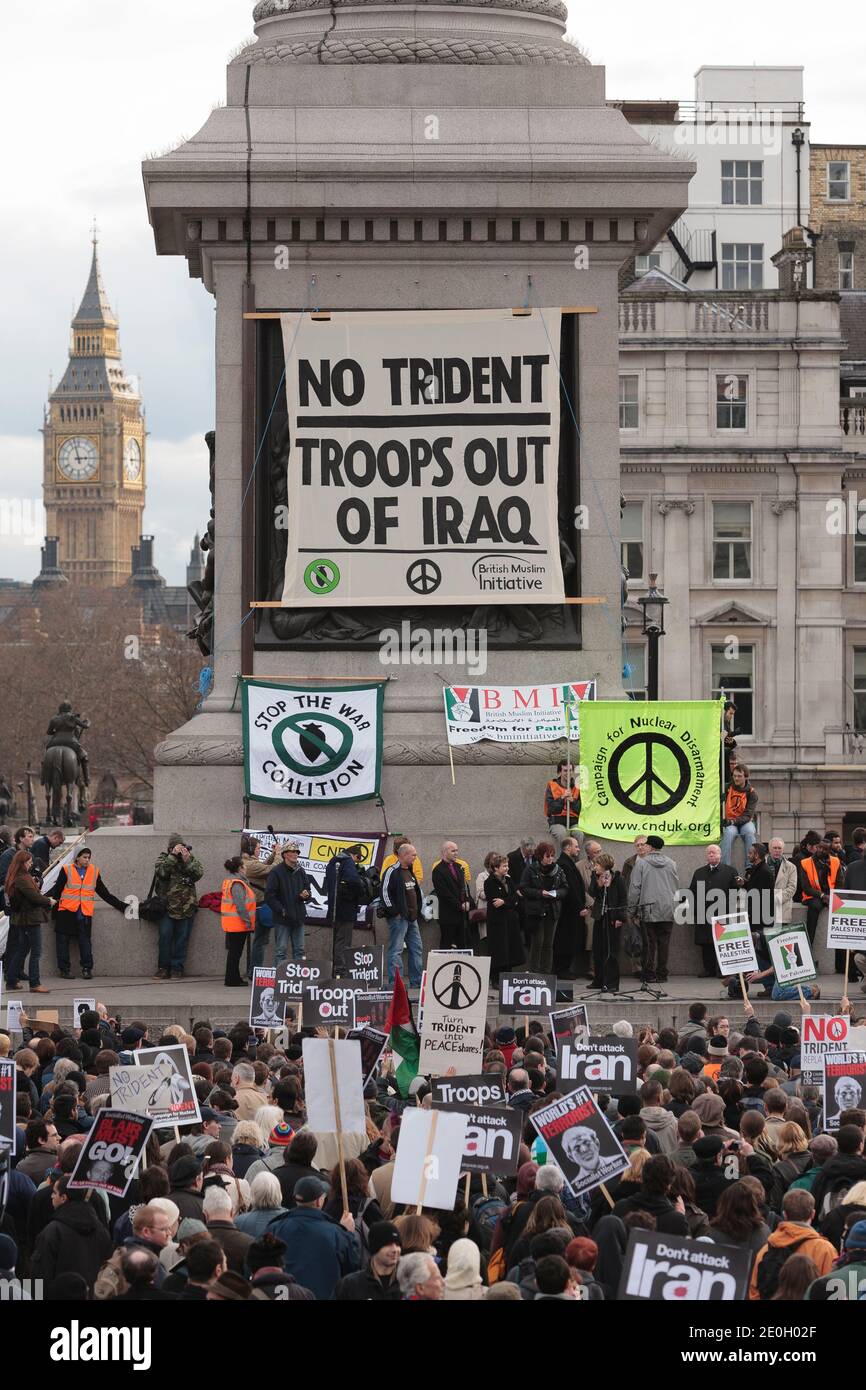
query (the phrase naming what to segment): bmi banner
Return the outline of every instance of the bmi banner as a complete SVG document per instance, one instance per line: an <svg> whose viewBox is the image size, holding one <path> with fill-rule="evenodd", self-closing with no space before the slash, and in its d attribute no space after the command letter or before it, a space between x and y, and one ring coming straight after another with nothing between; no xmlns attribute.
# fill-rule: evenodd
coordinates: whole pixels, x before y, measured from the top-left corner
<svg viewBox="0 0 866 1390"><path fill-rule="evenodd" d="M242 680L245 794L255 800L293 805L332 805L369 799L379 795L381 773L384 684L380 682L322 686L293 686L246 679Z"/></svg>
<svg viewBox="0 0 866 1390"><path fill-rule="evenodd" d="M324 322L305 315L282 315L288 405L287 552L282 603L291 607L323 607L556 603L564 597L557 519L560 383L552 344L560 343L560 311L551 308L516 317L507 309L463 311L335 312Z"/></svg>
<svg viewBox="0 0 866 1390"><path fill-rule="evenodd" d="M471 744L484 740L506 743L530 743L579 738L578 708L583 701L595 699L596 683L592 680L586 682L551 684L518 687L502 686L444 686L446 730L449 744L456 746Z"/></svg>
<svg viewBox="0 0 866 1390"><path fill-rule="evenodd" d="M747 1296L751 1259L750 1250L678 1236L661 1235L642 1229L631 1231L625 1255L617 1297L619 1301L639 1300L688 1302L723 1301L744 1301Z"/></svg>
<svg viewBox="0 0 866 1390"><path fill-rule="evenodd" d="M587 701L581 707L581 807L579 825L582 832L615 841L632 841L639 833L660 835L668 845L704 845L718 840L720 832L721 703L714 701L663 702Z"/></svg>
<svg viewBox="0 0 866 1390"><path fill-rule="evenodd" d="M311 896L307 904L306 915L308 922L324 921L327 914L327 896L324 883L327 866L332 859L351 845L358 844L362 849L361 868L379 870L384 857L387 837L384 832L364 832L353 835L329 833L251 831L244 832L245 837L255 838L259 843L258 855L262 862L269 861L272 849L277 849L273 864L279 864L280 848L288 841L292 841L301 847L298 862L311 880L310 890ZM358 923L365 923L370 909L363 905L358 912Z"/></svg>

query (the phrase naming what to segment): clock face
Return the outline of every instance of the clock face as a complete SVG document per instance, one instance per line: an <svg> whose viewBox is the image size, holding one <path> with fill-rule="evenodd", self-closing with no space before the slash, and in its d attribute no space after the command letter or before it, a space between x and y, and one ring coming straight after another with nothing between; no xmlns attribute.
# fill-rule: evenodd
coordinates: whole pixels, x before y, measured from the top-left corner
<svg viewBox="0 0 866 1390"><path fill-rule="evenodd" d="M68 481L81 482L93 478L97 471L98 463L98 449L91 439L83 437L75 437L66 440L60 448L58 455L58 469Z"/></svg>
<svg viewBox="0 0 866 1390"><path fill-rule="evenodd" d="M137 439L131 437L126 443L124 450L124 474L127 481L131 483L137 482L141 478L142 464L141 448Z"/></svg>

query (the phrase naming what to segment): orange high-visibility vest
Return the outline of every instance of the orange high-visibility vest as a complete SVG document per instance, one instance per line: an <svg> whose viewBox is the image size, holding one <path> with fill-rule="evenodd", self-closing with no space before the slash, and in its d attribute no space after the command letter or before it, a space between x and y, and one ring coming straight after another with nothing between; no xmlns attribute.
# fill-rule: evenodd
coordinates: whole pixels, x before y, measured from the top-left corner
<svg viewBox="0 0 866 1390"><path fill-rule="evenodd" d="M80 910L84 916L90 918L94 913L96 884L99 872L98 868L91 862L85 871L83 877L79 877L79 872L72 863L66 867L66 885L61 895L58 906L58 911L76 913Z"/></svg>
<svg viewBox="0 0 866 1390"><path fill-rule="evenodd" d="M251 930L242 919L237 909L232 896L232 888L235 883L239 883L243 886L246 896L246 905L252 926L255 927L256 909L256 901L254 893L251 887L245 880L238 878L227 878L222 882L221 899L221 919L223 930L227 932L246 932Z"/></svg>
<svg viewBox="0 0 866 1390"><path fill-rule="evenodd" d="M822 891L818 872L813 856L809 856L801 861L802 868L815 893L803 893L804 898L810 898L814 896L821 896ZM829 868L828 881L830 890L834 889L840 866L840 860L835 856L830 855L829 860Z"/></svg>
<svg viewBox="0 0 866 1390"><path fill-rule="evenodd" d="M552 778L547 784L546 790L550 792L552 798L557 800L569 798L569 789ZM547 800L545 796L545 803L543 813L545 817L554 820L560 818L565 822L567 815L565 808L559 813L549 815L547 808ZM576 808L575 804L580 802L579 792L575 787L571 796L572 810L571 819L576 823L577 817L575 813Z"/></svg>

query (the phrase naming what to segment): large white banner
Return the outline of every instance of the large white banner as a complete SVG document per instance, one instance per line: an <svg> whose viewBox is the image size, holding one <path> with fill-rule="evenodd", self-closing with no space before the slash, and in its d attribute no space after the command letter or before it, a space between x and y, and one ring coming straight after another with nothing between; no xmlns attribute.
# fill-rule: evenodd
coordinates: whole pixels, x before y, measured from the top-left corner
<svg viewBox="0 0 866 1390"><path fill-rule="evenodd" d="M379 794L382 748L383 684L378 682L322 688L276 684L247 679L242 682L244 751L246 796L256 800L287 804L336 804L372 798Z"/></svg>
<svg viewBox="0 0 866 1390"><path fill-rule="evenodd" d="M448 742L456 746L487 740L506 743L541 742L568 738L575 741L579 739L578 705L581 701L595 698L595 680L576 683L543 684L519 687L489 685L479 686L446 686L443 691Z"/></svg>
<svg viewBox="0 0 866 1390"><path fill-rule="evenodd" d="M552 603L564 598L557 515L560 388L557 362L561 314L554 308L519 316L500 310L333 313L327 321L290 313L282 316L289 428L287 554L282 600L285 605L344 608L363 605Z"/></svg>

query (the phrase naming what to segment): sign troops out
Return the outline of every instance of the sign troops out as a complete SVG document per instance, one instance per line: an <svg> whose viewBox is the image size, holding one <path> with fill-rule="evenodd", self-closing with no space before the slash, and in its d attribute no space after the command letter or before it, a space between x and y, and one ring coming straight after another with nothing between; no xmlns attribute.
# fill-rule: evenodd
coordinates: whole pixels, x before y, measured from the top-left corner
<svg viewBox="0 0 866 1390"><path fill-rule="evenodd" d="M501 1013L509 1015L531 1015L548 1014L555 1004L557 980L555 975L521 973L500 976L500 991L499 1006Z"/></svg>
<svg viewBox="0 0 866 1390"><path fill-rule="evenodd" d="M462 1108L505 1105L507 1098L507 1094L504 1084L493 1074L484 1074L478 1075L464 1075L459 1078L439 1077L431 1080L431 1104L453 1108L458 1105Z"/></svg>
<svg viewBox="0 0 866 1390"><path fill-rule="evenodd" d="M460 1075L476 1073L483 1055L490 965L490 958L450 952L429 955L421 1035L419 1070L423 1073L442 1075L452 1067Z"/></svg>
<svg viewBox="0 0 866 1390"><path fill-rule="evenodd" d="M561 1170L568 1186L574 1196L593 1190L628 1168L628 1159L622 1146L594 1100L588 1088L584 1087L574 1091L530 1115L533 1126L546 1146L551 1158Z"/></svg>
<svg viewBox="0 0 866 1390"><path fill-rule="evenodd" d="M302 999L303 1027L339 1027L347 1030L355 1027L355 1007L354 1002L358 987L345 980L325 980L304 984Z"/></svg>

